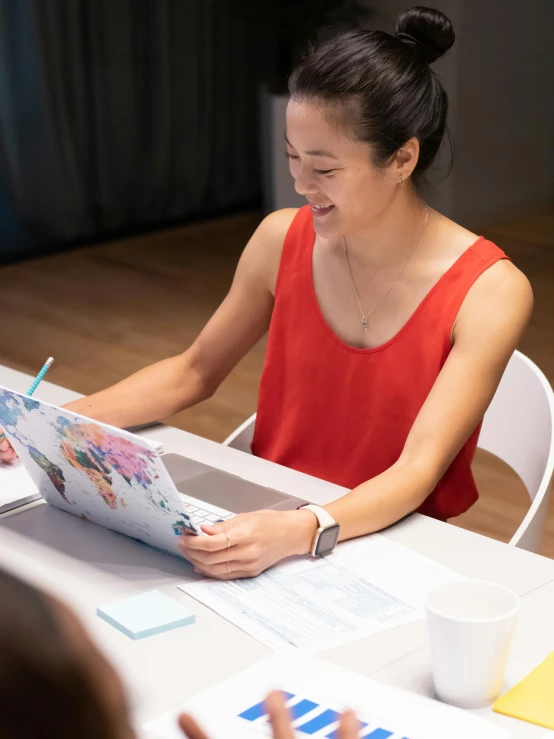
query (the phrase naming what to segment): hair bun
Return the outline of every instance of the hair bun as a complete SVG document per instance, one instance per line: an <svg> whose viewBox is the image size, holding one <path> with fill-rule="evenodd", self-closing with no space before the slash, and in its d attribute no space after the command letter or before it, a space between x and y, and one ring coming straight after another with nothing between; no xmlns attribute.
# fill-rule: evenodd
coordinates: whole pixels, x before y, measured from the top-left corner
<svg viewBox="0 0 554 739"><path fill-rule="evenodd" d="M415 6L401 13L396 24L395 35L401 42L413 47L422 53L428 64L433 63L451 48L455 40L455 35L452 24L448 18L441 12L435 9L421 6Z"/></svg>

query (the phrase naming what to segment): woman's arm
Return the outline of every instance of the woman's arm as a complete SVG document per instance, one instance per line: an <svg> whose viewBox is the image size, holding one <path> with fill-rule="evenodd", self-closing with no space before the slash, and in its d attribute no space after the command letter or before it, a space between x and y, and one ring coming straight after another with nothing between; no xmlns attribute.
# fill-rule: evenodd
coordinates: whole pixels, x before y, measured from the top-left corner
<svg viewBox="0 0 554 739"><path fill-rule="evenodd" d="M414 423L398 461L382 474L362 484L325 508L340 525L340 539L344 540L380 530L416 510L430 494L483 416L492 399L507 364L530 318L533 302L531 287L523 274L507 261L501 261L490 268L479 278L469 292L458 314L453 333L453 347L446 362ZM203 528L211 537L184 537L182 543L184 553L199 572L223 579L255 575L288 555L308 553L317 525L315 517L310 511L287 512L265 511L240 515L226 522ZM224 531L233 545L229 549Z"/></svg>
<svg viewBox="0 0 554 739"><path fill-rule="evenodd" d="M453 333L453 346L446 362L414 423L398 461L382 474L362 484L340 499L325 507L341 525L340 538L346 539L382 529L417 509L432 491L482 418L495 393L505 368L530 318L533 304L532 290L527 278L508 261L500 261L487 270L476 282L469 292L458 314Z"/></svg>
<svg viewBox="0 0 554 739"><path fill-rule="evenodd" d="M271 214L264 219L249 241L240 259L230 291L221 305L190 348L180 355L165 359L143 369L113 386L87 397L69 403L66 407L73 411L119 427L133 426L164 418L187 408L211 396L234 367L267 331L273 307L273 294L283 241L296 209L285 209Z"/></svg>

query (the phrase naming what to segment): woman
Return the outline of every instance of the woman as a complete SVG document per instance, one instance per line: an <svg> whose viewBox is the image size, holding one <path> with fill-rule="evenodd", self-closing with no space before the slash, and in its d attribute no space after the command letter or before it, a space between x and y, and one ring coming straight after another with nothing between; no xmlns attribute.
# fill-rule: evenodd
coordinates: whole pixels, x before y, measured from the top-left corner
<svg viewBox="0 0 554 739"><path fill-rule="evenodd" d="M183 537L183 552L200 573L223 579L255 575L290 554L329 552L333 542L321 547L321 534L330 521L339 523L341 540L380 530L416 510L444 521L467 510L479 496L470 470L481 421L530 316L533 299L529 282L496 246L429 208L417 190L444 137L448 99L430 64L451 48L455 37L450 21L435 9L416 7L400 15L395 36L365 29L347 32L316 48L291 75L285 144L297 192L308 198L309 206L275 212L264 219L245 248L228 296L192 346L180 356L164 360L91 397L69 404L71 409L115 425L128 426L171 415L212 395L237 362L270 329L252 453L347 487L349 492L322 510L264 511L240 515L227 522L204 527L207 537Z"/></svg>
<svg viewBox="0 0 554 739"><path fill-rule="evenodd" d="M91 640L73 613L62 603L0 569L0 717L0 739L131 739L135 737L127 702L120 679L112 667ZM275 739L292 739L293 733L281 693L271 693L266 704ZM355 739L358 733L358 723L351 712L344 712L339 729L339 739ZM208 739L191 715L183 714L179 718L181 729L191 739Z"/></svg>

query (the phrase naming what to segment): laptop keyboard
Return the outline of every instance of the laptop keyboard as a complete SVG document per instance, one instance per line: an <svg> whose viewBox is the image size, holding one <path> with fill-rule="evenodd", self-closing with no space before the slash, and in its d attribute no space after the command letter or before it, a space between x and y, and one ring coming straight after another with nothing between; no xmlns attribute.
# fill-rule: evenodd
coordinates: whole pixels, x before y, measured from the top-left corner
<svg viewBox="0 0 554 739"><path fill-rule="evenodd" d="M193 523L198 525L203 524L208 524L230 519L236 515L236 514L205 502L183 493L180 494L187 504Z"/></svg>

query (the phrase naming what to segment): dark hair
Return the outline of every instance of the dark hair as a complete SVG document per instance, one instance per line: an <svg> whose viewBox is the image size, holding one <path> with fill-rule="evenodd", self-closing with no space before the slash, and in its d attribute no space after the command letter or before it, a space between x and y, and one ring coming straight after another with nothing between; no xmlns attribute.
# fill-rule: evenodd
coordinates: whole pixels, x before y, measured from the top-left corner
<svg viewBox="0 0 554 739"><path fill-rule="evenodd" d="M101 695L100 686L79 652L78 646L67 636L53 602L43 593L4 571L0 570L0 739L7 739L96 739L115 739L116 733L112 715Z"/></svg>
<svg viewBox="0 0 554 739"><path fill-rule="evenodd" d="M444 136L448 106L447 96L440 81L429 65L445 53L454 44L455 36L451 22L445 15L434 9L417 6L403 12L398 18L395 36L382 31L361 28L344 32L311 50L295 69L289 80L289 93L293 98L331 105L331 117L338 123L347 126L354 137L371 145L372 159L375 166L382 167L389 163L400 147L414 136L420 143L420 155L413 174L415 185L434 160Z"/></svg>

